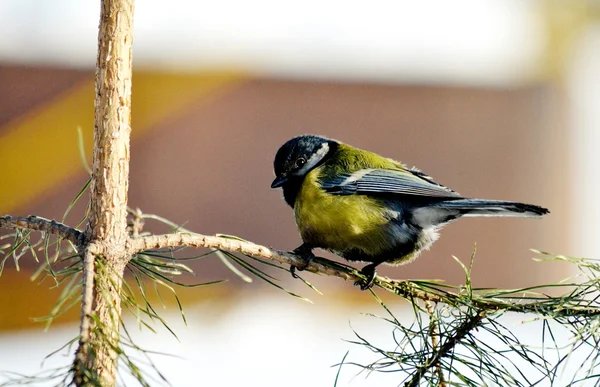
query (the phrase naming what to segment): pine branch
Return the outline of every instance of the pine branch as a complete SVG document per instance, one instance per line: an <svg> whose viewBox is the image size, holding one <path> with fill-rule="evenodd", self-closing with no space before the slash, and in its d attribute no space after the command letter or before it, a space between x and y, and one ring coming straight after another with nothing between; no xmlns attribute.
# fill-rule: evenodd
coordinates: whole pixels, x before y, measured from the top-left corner
<svg viewBox="0 0 600 387"><path fill-rule="evenodd" d="M513 299L478 296L467 297L459 292L451 292L452 287L439 288L425 287L422 282L396 280L377 276L374 282L375 286L408 299L419 299L430 302L446 304L455 307L461 307L466 303L481 310L492 312L497 311L507 311L548 315L555 317L591 317L600 315L600 309L593 307L571 306L557 303L553 298L542 299L527 303L514 301L519 297ZM209 236L186 231L185 232L157 235L142 236L129 240L125 253L128 257L147 250L160 249L174 249L180 247L208 248L243 254L260 259L274 261L280 264L294 266L298 268L304 267L305 263L304 259L291 252L284 252L237 238L226 236ZM80 246L85 240L84 234L80 231L55 221L34 216L26 217L0 216L0 227L11 229L23 228L56 234ZM360 281L364 279L357 269L322 258L318 257L307 266L306 270L318 274L332 276L351 281ZM86 249L93 255L100 255L105 252L101 244L90 244ZM514 289L515 294L526 289Z"/></svg>
<svg viewBox="0 0 600 387"><path fill-rule="evenodd" d="M414 387L418 386L421 380L428 370L438 366L441 359L449 355L460 341L470 333L474 329L481 324L482 320L486 317L486 313L482 311L467 318L456 330L454 335L448 338L440 348L434 352L426 362L418 368L410 381L405 384L405 387Z"/></svg>
<svg viewBox="0 0 600 387"><path fill-rule="evenodd" d="M16 217L9 215L0 216L0 228L11 229L27 229L57 235L71 242L76 246L82 246L86 241L85 234L78 230L56 221L36 216L20 217Z"/></svg>
<svg viewBox="0 0 600 387"><path fill-rule="evenodd" d="M440 344L441 333L439 327L439 322L435 314L435 305L429 301L425 301L424 304L430 319L429 324L429 335L431 339L431 346L433 351L437 351ZM438 387L448 387L444 377L442 367L438 361L435 365L435 373L438 378Z"/></svg>
<svg viewBox="0 0 600 387"><path fill-rule="evenodd" d="M584 307L578 301L572 305L557 302L555 298L539 298L531 302L523 302L516 296L512 298L504 298L474 294L462 294L459 289L442 285L435 287L430 282L402 281L377 276L374 281L374 285L407 299L419 299L430 302L446 304L453 307L459 308L466 305L489 312L508 311L558 317L587 317L600 316L600 309L595 307ZM185 246L199 248L207 248L239 253L259 259L275 261L281 264L294 266L300 268L306 266L303 258L290 252L284 252L237 238L226 236L210 236L188 232L177 233L145 236L133 239L131 245L131 255L152 249L172 249ZM360 281L365 279L357 269L318 257L310 262L306 270L318 274L338 277L345 280ZM516 289L510 292L514 294L532 290L530 289Z"/></svg>
<svg viewBox="0 0 600 387"><path fill-rule="evenodd" d="M207 248L228 251L234 253L239 253L261 259L273 260L281 264L291 265L300 268L305 267L305 261L302 257L290 252L284 252L250 242L237 238L221 236L210 236L188 232L145 236L139 238L133 239L131 255L148 250L183 247ZM338 277L347 280L353 280L358 281L362 278L357 271L322 258L317 258L309 264L306 270L315 273Z"/></svg>

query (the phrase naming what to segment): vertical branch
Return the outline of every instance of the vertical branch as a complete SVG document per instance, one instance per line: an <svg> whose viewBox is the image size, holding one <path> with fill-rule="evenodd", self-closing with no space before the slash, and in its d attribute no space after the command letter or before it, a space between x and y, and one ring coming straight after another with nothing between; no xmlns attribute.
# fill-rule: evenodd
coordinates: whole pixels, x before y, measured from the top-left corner
<svg viewBox="0 0 600 387"><path fill-rule="evenodd" d="M80 386L90 384L108 386L115 385L117 366L117 352L119 341L119 327L121 316L121 288L124 269L129 259L128 248L130 241L127 230L127 202L129 171L132 62L133 0L101 0L101 12L98 39L98 52L95 83L95 116L93 166L90 199L90 220L86 232L89 243L84 253L82 310L79 345L74 365L75 383Z"/></svg>
<svg viewBox="0 0 600 387"><path fill-rule="evenodd" d="M127 239L126 226L129 167L129 150L131 102L132 54L133 13L133 0L102 0L101 15L98 39L98 52L95 85L96 96L95 103L95 117L93 167L91 188L90 229L92 241L98 240L125 249L125 243Z"/></svg>

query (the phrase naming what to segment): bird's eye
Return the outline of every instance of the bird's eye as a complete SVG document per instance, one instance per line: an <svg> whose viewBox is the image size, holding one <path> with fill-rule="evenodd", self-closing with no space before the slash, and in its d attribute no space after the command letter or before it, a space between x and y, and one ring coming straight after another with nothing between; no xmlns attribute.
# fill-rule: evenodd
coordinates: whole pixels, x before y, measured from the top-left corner
<svg viewBox="0 0 600 387"><path fill-rule="evenodd" d="M297 159L295 163L296 168L300 168L306 164L306 160L302 157L301 157Z"/></svg>

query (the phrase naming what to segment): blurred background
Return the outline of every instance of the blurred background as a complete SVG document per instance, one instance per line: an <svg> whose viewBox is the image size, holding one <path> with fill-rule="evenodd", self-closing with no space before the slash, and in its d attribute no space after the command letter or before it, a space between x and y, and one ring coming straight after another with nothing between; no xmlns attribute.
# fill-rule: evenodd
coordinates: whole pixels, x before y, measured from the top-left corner
<svg viewBox="0 0 600 387"><path fill-rule="evenodd" d="M324 135L414 165L465 196L530 202L550 208L552 213L541 221L514 219L464 219L445 228L439 241L410 266L381 268L378 274L400 279L440 279L452 284L464 283L464 274L452 255L467 263L475 242L478 250L473 271L474 285L511 288L558 281L572 274L566 265L534 263L530 247L565 255L597 257L600 120L600 2L579 0L426 0L322 1L226 0L220 1L138 0L135 15L130 206L163 216L196 232L230 234L287 251L300 245L291 209L285 205L279 190L271 190L272 160L279 146L295 135L311 133ZM141 347L179 356L154 358L158 366L174 386L191 385L192 381L228 385L250 382L268 386L332 385L337 371L333 366L350 350L348 360L365 363L373 356L344 340L355 339L353 331L392 346L391 327L363 313L384 313L371 296L340 280L304 275L325 294L319 296L283 271L276 273L282 285L313 300L310 305L261 282L244 283L214 258L192 264L197 274L188 283L228 278L228 283L180 292L189 325L184 326L173 298L166 295L164 312L181 341L159 328L159 335L131 328ZM2 0L0 12L0 213L23 216L33 214L58 220L89 177L79 157L77 127L81 127L89 160L93 133L94 72L99 6L98 1L54 0ZM61 289L48 289L52 281L29 281L38 264L30 257L22 258L18 268L8 259L0 280L0 368L29 374L39 370L42 359L77 334L78 309L64 316L47 332L31 319L48 314ZM394 375L355 376L359 369L344 368L338 385L398 385ZM44 369L71 361L68 349L44 362ZM410 321L412 311L388 297L396 313ZM76 224L83 213L84 202L70 214L67 223ZM515 327L516 331L536 330L526 325Z"/></svg>

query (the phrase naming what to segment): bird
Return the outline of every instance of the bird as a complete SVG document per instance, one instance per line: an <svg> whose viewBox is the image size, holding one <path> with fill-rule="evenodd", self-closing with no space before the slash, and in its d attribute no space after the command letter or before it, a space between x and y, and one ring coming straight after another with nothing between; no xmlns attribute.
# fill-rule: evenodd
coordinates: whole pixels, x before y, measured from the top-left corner
<svg viewBox="0 0 600 387"><path fill-rule="evenodd" d="M305 260L305 265L297 269L304 270L315 257L313 250L317 248L332 252L348 261L369 263L360 270L366 279L356 283L363 291L373 286L377 268L380 264L399 265L411 262L436 241L441 227L461 217L525 217L538 218L549 213L548 209L537 205L508 201L467 198L437 182L433 178L416 168L409 168L401 162L318 135L302 135L293 138L283 144L277 152L274 161L274 179L270 188L282 188L284 201L293 208L296 223L303 243L292 251ZM296 278L294 265L289 269Z"/></svg>

